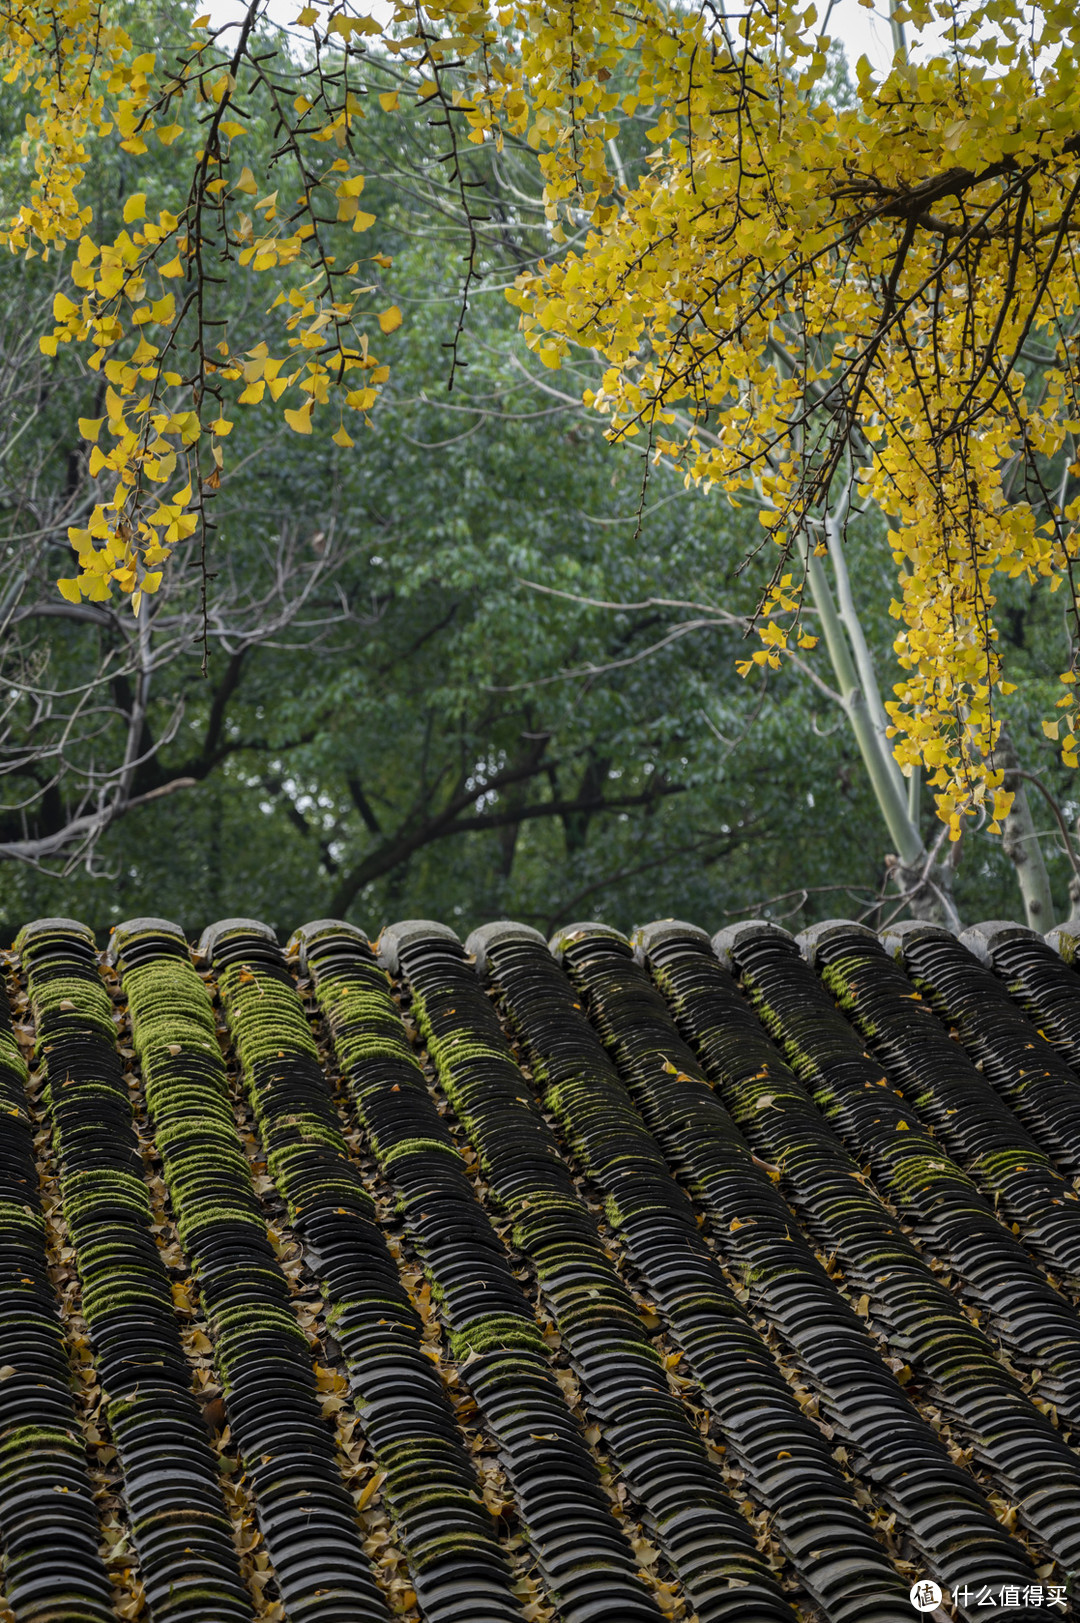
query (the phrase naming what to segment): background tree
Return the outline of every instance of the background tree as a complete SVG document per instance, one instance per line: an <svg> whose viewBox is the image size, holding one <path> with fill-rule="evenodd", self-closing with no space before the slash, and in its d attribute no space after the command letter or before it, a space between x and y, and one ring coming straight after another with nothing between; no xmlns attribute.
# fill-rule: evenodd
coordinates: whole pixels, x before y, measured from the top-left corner
<svg viewBox="0 0 1080 1623"><path fill-rule="evenodd" d="M550 13L504 62L507 90L485 108L459 63L478 19L463 13L456 58L436 37L450 14L403 15L380 43L348 7L303 10L316 58L259 29L256 4L230 36L202 32L193 52L139 12L140 36L105 35L110 77L66 59L32 91L57 105L62 128L33 130L23 163L44 154L37 194L14 227L14 245L51 237L50 259L25 268L40 300L55 298L58 248L87 240L86 189L94 186L94 240L74 254L79 301L65 293L39 365L56 434L37 473L13 451L11 557L22 556L26 489L49 490L53 505L36 564L55 569L56 541L70 523L81 562L57 620L41 590L17 612L39 639L15 656L108 695L109 748L63 757L67 802L19 837L50 838L63 867L101 835L99 861L120 895L144 892L158 839L190 853L189 878L221 865L200 892L213 912L233 866L257 895L268 849L280 868L279 918L316 887L336 907L490 910L501 902L542 922L585 904L632 910L636 894L744 907L815 880L854 883L871 907L883 879L871 801L844 736L820 724L826 697L857 721L858 695L878 724L854 628L880 670L891 639L878 490L858 531L835 520L848 481L820 482L837 442L858 456L876 425L850 412L843 346L827 333L807 364L780 323L770 339L803 394L797 481L773 444L746 460L772 373L740 380L738 402L678 403L674 428L644 385L661 371L663 301L647 303L620 377L643 394L642 433L616 420L623 453L603 452L577 403L597 372L588 347L567 377L527 371L499 305L503 286L548 254L549 282L520 284L540 362L570 361L565 338L607 338L564 320L567 287L635 229L656 273L649 206L700 160L709 129L723 169L724 107L700 114L689 86L694 142L654 123L654 106L686 66L685 35L645 8L632 41L602 12ZM776 571L771 597L738 564L761 549L752 533L759 507L811 570L844 564L859 604L837 592L857 683L829 682L810 650L777 672L799 582ZM825 128L836 65L804 71L793 11L768 51L712 55L708 86L746 86L765 63L777 108ZM714 452L734 433L752 502L738 510L688 492L656 463L658 425ZM144 726L111 677L124 656L80 641L113 591L129 594L141 611L116 646L155 645L153 722ZM1068 640L1030 605L1023 572L999 593L1036 637L1014 705L1017 734L1028 734ZM1001 770L995 717L953 704L957 750L934 770L968 777L968 810ZM550 24L573 119L541 90L528 143L516 104ZM914 796L903 811L920 842L915 862L894 837L906 892L943 890ZM592 65L612 134L579 120L581 73ZM237 656L244 612L273 601L280 622ZM976 834L970 871L987 895L1002 867ZM600 154L609 190L559 185ZM45 47L7 36L28 85ZM331 407L370 421L355 456ZM20 787L29 815L54 790L47 773ZM681 328L705 354L714 337L699 310ZM734 697L724 674L741 654L754 686ZM233 838L256 804L268 840ZM460 307L461 267L446 260L453 239L462 243L469 322ZM703 218L716 219L725 194L711 171ZM881 98L860 83L856 135ZM751 621L767 638L749 660L743 637ZM199 619L205 544L212 612ZM375 255L350 260L377 220ZM195 777L175 801L143 798ZM436 410L430 392L448 377L455 390ZM837 827L856 841L837 869ZM881 287L860 269L866 311ZM526 578L571 595L539 600ZM108 111L119 116L119 143L101 133ZM1027 446L1005 471L1028 478ZM35 897L57 890L44 876L27 880ZM190 104L202 126L186 132L178 115ZM284 300L264 315L268 277ZM892 218L885 208L863 222L870 234ZM199 529L208 500L220 530ZM371 353L393 344L393 372ZM687 222L671 210L672 242ZM196 678L202 643L210 679ZM539 191L536 144L549 186Z"/></svg>

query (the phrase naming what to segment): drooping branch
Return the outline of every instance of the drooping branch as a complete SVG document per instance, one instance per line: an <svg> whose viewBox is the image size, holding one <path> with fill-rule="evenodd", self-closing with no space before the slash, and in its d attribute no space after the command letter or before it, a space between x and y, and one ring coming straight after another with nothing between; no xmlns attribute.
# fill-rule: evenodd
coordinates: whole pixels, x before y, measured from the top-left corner
<svg viewBox="0 0 1080 1623"><path fill-rule="evenodd" d="M344 552L332 533L317 554L302 555L295 536L287 531L263 551L260 563L246 577L227 567L208 625L210 639L223 651L223 669L212 663L200 745L177 762L170 752L189 707L188 693L203 631L198 556L176 559L167 585L134 622L95 605L55 604L47 574L25 582L23 599L13 609L0 665L7 701L0 709L0 857L64 875L80 864L92 867L102 836L130 811L202 783L229 754L260 747L258 739L230 732L228 719L246 668L259 649L294 645L313 649L355 617L333 586ZM51 674L49 642L39 632L58 620L68 623L77 639L73 652L80 677L71 685Z"/></svg>

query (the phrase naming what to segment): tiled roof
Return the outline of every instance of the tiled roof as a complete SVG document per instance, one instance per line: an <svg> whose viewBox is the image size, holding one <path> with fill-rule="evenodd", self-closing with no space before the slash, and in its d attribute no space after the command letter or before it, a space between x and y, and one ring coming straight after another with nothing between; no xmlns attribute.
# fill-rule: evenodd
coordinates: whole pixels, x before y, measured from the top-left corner
<svg viewBox="0 0 1080 1623"><path fill-rule="evenodd" d="M670 919L625 936L599 923L564 928L549 944L529 927L499 921L467 938L428 920L391 925L373 945L357 926L320 919L283 944L257 920L223 920L191 950L179 925L147 917L117 927L103 956L86 926L65 918L28 924L9 956L10 1025L0 1021L0 1617L20 1623L237 1623L254 1618L313 1623L660 1623L909 1623L912 1585L933 1580L945 1593L938 1619L1066 1618L1069 1575L1080 1571L1080 1003L1078 938L993 922L957 938L931 925L822 924L798 939L761 920L707 933Z"/></svg>

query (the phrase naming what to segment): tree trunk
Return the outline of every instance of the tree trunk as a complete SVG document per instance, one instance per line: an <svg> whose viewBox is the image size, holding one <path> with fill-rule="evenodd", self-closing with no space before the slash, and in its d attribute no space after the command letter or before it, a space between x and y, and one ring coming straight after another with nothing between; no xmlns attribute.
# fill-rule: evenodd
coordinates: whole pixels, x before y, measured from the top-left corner
<svg viewBox="0 0 1080 1623"><path fill-rule="evenodd" d="M1014 744L1003 726L995 750L995 762L1003 771L1003 787L1014 794L1013 806L1003 822L1002 846L1016 870L1028 926L1044 934L1050 927L1053 917L1053 906L1048 875L1023 780L1020 775L1020 762Z"/></svg>
<svg viewBox="0 0 1080 1623"><path fill-rule="evenodd" d="M860 643L861 627L855 644L863 655L863 682L873 684L868 698L858 671L820 559L811 552L807 575L843 705L896 853L886 860L895 885L907 898L911 915L958 931L960 921L952 898L954 873L952 863L932 861L911 810L902 779L879 721L883 711L864 641ZM849 592L843 597L848 619L856 615Z"/></svg>

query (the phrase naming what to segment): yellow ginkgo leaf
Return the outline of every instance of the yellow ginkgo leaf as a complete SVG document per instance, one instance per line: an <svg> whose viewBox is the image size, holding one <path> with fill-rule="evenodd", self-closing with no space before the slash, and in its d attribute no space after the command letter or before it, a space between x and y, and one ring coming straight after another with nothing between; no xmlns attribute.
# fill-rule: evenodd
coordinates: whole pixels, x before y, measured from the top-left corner
<svg viewBox="0 0 1080 1623"><path fill-rule="evenodd" d="M125 223L131 223L145 218L146 210L146 193L138 192L129 196L125 202L123 210L123 219Z"/></svg>
<svg viewBox="0 0 1080 1623"><path fill-rule="evenodd" d="M401 326L403 318L400 308L394 305L379 314L378 321L381 331L385 334L390 334Z"/></svg>
<svg viewBox="0 0 1080 1623"><path fill-rule="evenodd" d="M384 111L390 112L398 109L399 101L399 92L395 90L381 93L378 98L380 104Z"/></svg>
<svg viewBox="0 0 1080 1623"><path fill-rule="evenodd" d="M331 436L334 443L343 448L352 448L355 443L342 424L337 431Z"/></svg>
<svg viewBox="0 0 1080 1623"><path fill-rule="evenodd" d="M78 418L78 426L80 434L86 441L96 442L105 419L103 417L98 419Z"/></svg>
<svg viewBox="0 0 1080 1623"><path fill-rule="evenodd" d="M309 401L303 406L297 409L286 408L284 412L284 418L287 424L297 433L307 435L312 434L312 424L313 402Z"/></svg>
<svg viewBox="0 0 1080 1623"><path fill-rule="evenodd" d="M381 1486L386 1476L386 1471L378 1471L368 1480L363 1489L353 1494L357 1511L363 1510L367 1504Z"/></svg>
<svg viewBox="0 0 1080 1623"><path fill-rule="evenodd" d="M77 604L81 601L82 594L78 580L74 578L62 578L57 581L57 586L62 596L70 602Z"/></svg>
<svg viewBox="0 0 1080 1623"><path fill-rule="evenodd" d="M170 146L183 132L183 126L177 122L171 124L159 126L155 132L160 143L165 146Z"/></svg>

